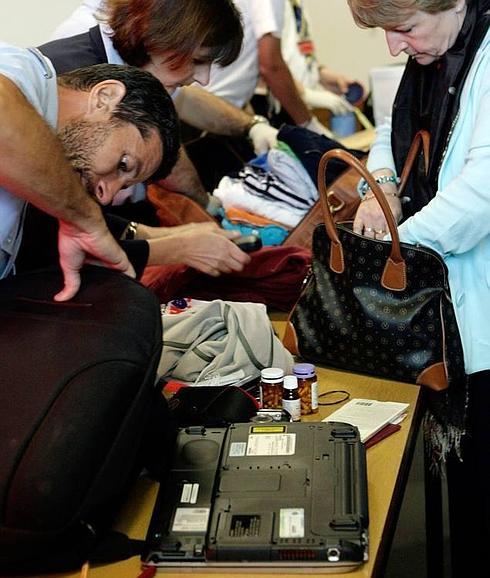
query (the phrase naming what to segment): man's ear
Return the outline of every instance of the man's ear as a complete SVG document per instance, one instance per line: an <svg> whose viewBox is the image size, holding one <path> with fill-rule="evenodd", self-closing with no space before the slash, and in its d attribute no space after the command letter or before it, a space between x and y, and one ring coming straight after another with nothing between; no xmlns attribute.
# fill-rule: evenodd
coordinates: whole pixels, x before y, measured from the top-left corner
<svg viewBox="0 0 490 578"><path fill-rule="evenodd" d="M125 96L126 92L126 86L120 81L111 79L99 82L90 90L87 107L87 116L93 119L106 118L110 117L115 108Z"/></svg>

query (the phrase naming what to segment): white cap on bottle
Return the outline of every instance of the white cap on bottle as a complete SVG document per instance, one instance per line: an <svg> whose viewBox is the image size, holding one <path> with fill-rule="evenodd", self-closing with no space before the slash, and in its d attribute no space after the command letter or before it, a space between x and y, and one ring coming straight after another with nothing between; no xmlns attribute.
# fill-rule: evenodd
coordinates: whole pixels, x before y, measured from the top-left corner
<svg viewBox="0 0 490 578"><path fill-rule="evenodd" d="M265 380L269 380L273 381L282 380L282 379L284 375L284 371L280 368L279 368L269 367L271 368L266 368L262 370L261 371L261 378Z"/></svg>
<svg viewBox="0 0 490 578"><path fill-rule="evenodd" d="M298 380L296 376L290 375L288 375L284 377L284 382L283 387L286 389L293 389L298 388Z"/></svg>

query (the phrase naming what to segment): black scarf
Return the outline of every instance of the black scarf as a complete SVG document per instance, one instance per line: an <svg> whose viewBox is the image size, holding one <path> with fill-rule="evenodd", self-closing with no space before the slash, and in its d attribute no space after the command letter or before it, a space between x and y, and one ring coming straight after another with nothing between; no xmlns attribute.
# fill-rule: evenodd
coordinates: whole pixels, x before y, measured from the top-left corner
<svg viewBox="0 0 490 578"><path fill-rule="evenodd" d="M429 170L427 178L424 174L422 161L417 165L407 186L406 193L411 200L403 206L404 220L417 212L433 198L437 190L438 175L445 148L450 136L451 129L458 113L461 93L468 73L476 53L488 29L490 21L490 0L467 0L467 12L460 32L454 44L442 58L429 65L421 65L413 58L409 58L393 105L392 146L396 167L399 175L406 158L409 146L416 132L423 128L429 130L431 139Z"/></svg>

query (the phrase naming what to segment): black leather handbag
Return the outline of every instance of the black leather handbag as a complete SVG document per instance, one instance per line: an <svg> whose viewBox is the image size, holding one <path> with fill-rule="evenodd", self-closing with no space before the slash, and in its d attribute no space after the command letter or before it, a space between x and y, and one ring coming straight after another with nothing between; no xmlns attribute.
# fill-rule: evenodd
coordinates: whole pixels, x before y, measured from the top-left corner
<svg viewBox="0 0 490 578"><path fill-rule="evenodd" d="M400 243L396 224L385 196L372 176L360 162L344 150L331 150L324 155L319 166L319 188L325 222L314 230L312 268L304 289L289 317L284 340L285 346L294 354L314 363L393 380L421 384L436 390L442 390L464 378L463 352L449 290L447 269L440 255L427 247ZM343 160L365 178L385 214L392 241L371 239L352 232L352 222L334 223L328 205L328 197L323 175L328 162L334 158ZM400 192L404 188L414 161L419 153L421 144L427 153L428 134L420 132L414 139L401 177Z"/></svg>

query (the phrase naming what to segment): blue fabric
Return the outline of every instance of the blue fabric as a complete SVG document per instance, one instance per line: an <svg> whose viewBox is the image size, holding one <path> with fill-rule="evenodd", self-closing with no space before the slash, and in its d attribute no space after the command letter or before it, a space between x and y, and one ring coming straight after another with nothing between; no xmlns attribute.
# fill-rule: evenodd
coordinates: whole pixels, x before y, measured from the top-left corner
<svg viewBox="0 0 490 578"><path fill-rule="evenodd" d="M257 226L252 224L240 223L233 223L225 218L221 222L222 228L229 230L235 230L240 231L243 235L255 234L260 237L263 246L273 246L280 245L285 240L289 233L290 232L286 229L277 225L271 225Z"/></svg>
<svg viewBox="0 0 490 578"><path fill-rule="evenodd" d="M288 144L304 166L313 182L317 183L317 173L320 160L324 153L335 148L339 148L348 151L358 158L363 158L366 153L353 149L348 149L337 141L311 131L303 127L288 125L286 124L281 127L277 136L277 139ZM334 181L346 168L345 164L341 161L337 159L332 159L327 168L326 179L327 186Z"/></svg>
<svg viewBox="0 0 490 578"><path fill-rule="evenodd" d="M247 164L253 167L256 167L261 169L265 171L270 171L270 167L268 161L268 152L265 152L251 159Z"/></svg>

